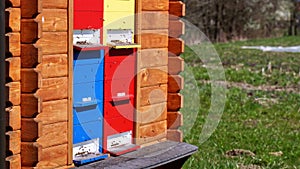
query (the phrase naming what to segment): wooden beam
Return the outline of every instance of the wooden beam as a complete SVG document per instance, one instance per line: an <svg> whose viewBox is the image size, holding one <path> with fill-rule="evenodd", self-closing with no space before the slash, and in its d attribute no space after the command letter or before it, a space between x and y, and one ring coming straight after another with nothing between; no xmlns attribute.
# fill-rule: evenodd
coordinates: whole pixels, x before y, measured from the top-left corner
<svg viewBox="0 0 300 169"><path fill-rule="evenodd" d="M17 131L12 131L6 132L6 139L8 150L6 150L10 152L14 155L19 154L21 151L20 144L21 146L21 131L19 130L15 130Z"/></svg>
<svg viewBox="0 0 300 169"><path fill-rule="evenodd" d="M22 142L35 142L39 135L41 131L40 132L41 127L40 129L41 124L37 123L33 118L22 118L21 123L21 130L22 134L21 138Z"/></svg>
<svg viewBox="0 0 300 169"><path fill-rule="evenodd" d="M168 125L168 129L177 129L182 126L183 126L183 117L181 113L179 112L168 112L167 115Z"/></svg>
<svg viewBox="0 0 300 169"><path fill-rule="evenodd" d="M157 48L167 48L168 46L168 30L143 30L141 33L141 43L142 49Z"/></svg>
<svg viewBox="0 0 300 169"><path fill-rule="evenodd" d="M59 77L68 76L68 55L66 54L59 54L57 55L47 55L42 57L42 61L41 64L37 65L36 69L35 70L40 74L42 78L50 78Z"/></svg>
<svg viewBox="0 0 300 169"><path fill-rule="evenodd" d="M177 17L181 17L185 16L185 4L181 1L170 1L169 4L169 14Z"/></svg>
<svg viewBox="0 0 300 169"><path fill-rule="evenodd" d="M42 2L44 1L40 0L21 0L21 14L22 18L36 18L34 17L38 15L38 14L42 12Z"/></svg>
<svg viewBox="0 0 300 169"><path fill-rule="evenodd" d="M6 18L8 18L8 20L6 22L6 28L12 29L10 30L13 32L19 32L20 30L21 11L20 8L9 8L5 9Z"/></svg>
<svg viewBox="0 0 300 169"><path fill-rule="evenodd" d="M38 101L40 100L33 95L35 94L22 94L21 97L21 105L22 109L21 113L22 117L28 118L32 118L36 117L39 112L41 108L40 103L41 105L41 101Z"/></svg>
<svg viewBox="0 0 300 169"><path fill-rule="evenodd" d="M181 131L179 130L168 130L167 133L167 139L173 141L178 142L182 142L183 140L183 135Z"/></svg>
<svg viewBox="0 0 300 169"><path fill-rule="evenodd" d="M21 71L21 58L19 57L11 57L6 59L5 58L6 64L7 62L6 67L9 70L6 70L7 77L8 77L13 81L20 81L21 77L20 73Z"/></svg>
<svg viewBox="0 0 300 169"><path fill-rule="evenodd" d="M169 57L168 60L169 63L168 68L168 73L172 75L177 75L184 70L184 60L180 57Z"/></svg>
<svg viewBox="0 0 300 169"><path fill-rule="evenodd" d="M185 25L183 21L179 20L169 20L169 36L173 38L178 38L185 33Z"/></svg>
<svg viewBox="0 0 300 169"><path fill-rule="evenodd" d="M137 139L137 143L139 144L143 144L155 141L155 140L159 140L165 138L166 138L167 131L166 133L167 127L167 122L166 120L164 121L158 122L142 126L140 126L139 131L140 129L139 134L140 134L138 138Z"/></svg>
<svg viewBox="0 0 300 169"><path fill-rule="evenodd" d="M164 66L168 65L168 49L166 48L158 48L156 49L145 49L141 50L140 60L140 64L137 66L140 68L146 68L153 67Z"/></svg>
<svg viewBox="0 0 300 169"><path fill-rule="evenodd" d="M31 44L36 42L40 37L41 39L42 33L42 25L40 20L34 19L22 19L21 22L21 43L27 44Z"/></svg>
<svg viewBox="0 0 300 169"><path fill-rule="evenodd" d="M68 7L68 1L66 0L55 0L57 1L49 0L43 0L43 8L45 9L49 9L47 8L52 9L67 9Z"/></svg>
<svg viewBox="0 0 300 169"><path fill-rule="evenodd" d="M141 87L153 86L154 85L167 84L168 79L167 66L162 66L164 67L150 68L145 68L140 71L138 75L141 76L140 80L142 81L138 82L141 84Z"/></svg>
<svg viewBox="0 0 300 169"><path fill-rule="evenodd" d="M144 125L153 123L162 121L167 120L167 111L166 102L163 103L155 104L154 104L147 106L145 106L138 108L137 113L137 117L138 117L137 121L140 125Z"/></svg>
<svg viewBox="0 0 300 169"><path fill-rule="evenodd" d="M40 151L39 156L39 163L36 165L41 168L46 167L47 167L48 164L44 162L52 162L50 163L55 164L58 166L65 166L67 165L68 149L68 145L66 144L62 144L64 145L59 145L47 148L44 148ZM42 166L45 165L47 166Z"/></svg>
<svg viewBox="0 0 300 169"><path fill-rule="evenodd" d="M168 92L171 93L180 93L178 92L184 88L184 79L179 75L169 75L168 78Z"/></svg>
<svg viewBox="0 0 300 169"><path fill-rule="evenodd" d="M68 121L68 100L64 99L66 100L57 100L53 101L45 102L42 103L42 109L40 113L36 116L35 121L40 122L44 124L50 124L55 123Z"/></svg>
<svg viewBox="0 0 300 169"><path fill-rule="evenodd" d="M31 44L23 44L21 45L22 55L21 64L22 68L34 68L39 63L41 63L42 53L41 49L36 46L37 45Z"/></svg>
<svg viewBox="0 0 300 169"><path fill-rule="evenodd" d="M141 89L141 98L140 96L141 102L140 106L152 105L158 103L166 102L167 100L167 85L165 84L161 85L148 87L142 88Z"/></svg>
<svg viewBox="0 0 300 169"><path fill-rule="evenodd" d="M57 78L43 79L41 83L39 84L39 88L35 94L35 97L39 98L44 101L59 100L68 98L68 78L66 77L60 77L62 78Z"/></svg>
<svg viewBox="0 0 300 169"><path fill-rule="evenodd" d="M168 95L168 101L167 105L168 107L168 111L177 111L181 108L183 107L183 98L181 94L179 93L174 93L176 94L170 93Z"/></svg>
<svg viewBox="0 0 300 169"><path fill-rule="evenodd" d="M168 49L171 54L173 55L177 55L177 56L184 52L184 41L182 39L176 38L169 38L169 45Z"/></svg>
<svg viewBox="0 0 300 169"><path fill-rule="evenodd" d="M14 106L10 108L7 108L7 128L8 126L11 130L15 131L21 129L21 110L20 106Z"/></svg>
<svg viewBox="0 0 300 169"><path fill-rule="evenodd" d="M39 75L38 74L35 70L30 68L25 68L27 69L21 69L21 73L22 85L21 89L22 93L34 93L38 88Z"/></svg>
<svg viewBox="0 0 300 169"><path fill-rule="evenodd" d="M20 4L20 0L6 0L6 4L7 3L9 7L20 7L21 3Z"/></svg>
<svg viewBox="0 0 300 169"><path fill-rule="evenodd" d="M38 149L39 149L35 142L22 142L21 145L22 158L21 159L22 168L25 167L34 167L35 165L38 161Z"/></svg>
<svg viewBox="0 0 300 169"><path fill-rule="evenodd" d="M59 54L66 54L68 51L68 36L67 32L43 32L42 38L39 39L36 44L37 46L42 48L42 52L44 55Z"/></svg>
<svg viewBox="0 0 300 169"><path fill-rule="evenodd" d="M6 54L10 53L13 56L20 56L21 52L21 50L20 45L21 47L20 33L7 33L6 36L6 41L8 42L6 46Z"/></svg>
<svg viewBox="0 0 300 169"><path fill-rule="evenodd" d="M62 31L67 31L68 29L68 21L67 16L68 18L68 13L67 9L44 9L43 12L44 21L43 24L43 31L47 32Z"/></svg>
<svg viewBox="0 0 300 169"><path fill-rule="evenodd" d="M144 11L168 11L169 9L169 0L142 0L141 2L143 12Z"/></svg>
<svg viewBox="0 0 300 169"><path fill-rule="evenodd" d="M19 154L15 155L7 157L6 156L6 161L8 166L6 167L9 169L17 169L21 168L21 155Z"/></svg>
<svg viewBox="0 0 300 169"><path fill-rule="evenodd" d="M21 93L21 83L19 82L9 82L11 83L7 83L6 85L8 92L8 100L11 104L15 106L20 105L21 101L20 97Z"/></svg>
<svg viewBox="0 0 300 169"><path fill-rule="evenodd" d="M168 29L169 27L169 15L168 11L157 11L153 12L142 12L142 29L145 30L151 30L164 29Z"/></svg>

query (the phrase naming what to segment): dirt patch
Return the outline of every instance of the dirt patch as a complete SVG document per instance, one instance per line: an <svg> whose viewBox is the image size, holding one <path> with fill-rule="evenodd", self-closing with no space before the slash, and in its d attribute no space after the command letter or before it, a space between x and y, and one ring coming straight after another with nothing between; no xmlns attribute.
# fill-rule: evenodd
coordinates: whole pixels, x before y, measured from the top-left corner
<svg viewBox="0 0 300 169"><path fill-rule="evenodd" d="M260 169L263 167L256 165L252 164L250 165L246 165L240 164L239 167L241 169Z"/></svg>
<svg viewBox="0 0 300 169"><path fill-rule="evenodd" d="M226 157L235 158L233 157L246 156L255 156L255 154L249 150L239 149L236 149L228 151L225 153Z"/></svg>

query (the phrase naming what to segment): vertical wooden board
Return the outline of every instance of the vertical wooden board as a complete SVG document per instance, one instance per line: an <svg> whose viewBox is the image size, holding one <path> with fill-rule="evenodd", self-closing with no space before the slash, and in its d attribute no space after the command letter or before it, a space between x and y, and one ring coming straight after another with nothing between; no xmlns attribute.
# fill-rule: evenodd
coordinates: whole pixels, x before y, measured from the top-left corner
<svg viewBox="0 0 300 169"><path fill-rule="evenodd" d="M21 77L22 85L21 89L22 93L34 93L38 88L38 84L39 80L38 73L33 69L21 69Z"/></svg>
<svg viewBox="0 0 300 169"><path fill-rule="evenodd" d="M141 43L142 49L157 48L167 48L168 46L168 30L143 30L141 33Z"/></svg>
<svg viewBox="0 0 300 169"><path fill-rule="evenodd" d="M169 15L168 11L157 11L153 12L142 12L141 16L142 20L142 29L145 30L151 30L164 29L168 29L169 27Z"/></svg>
<svg viewBox="0 0 300 169"><path fill-rule="evenodd" d="M141 87L153 86L154 85L166 84L168 80L168 76L167 67L165 66L161 67L153 68L145 68L140 71L138 75L141 76L140 81Z"/></svg>
<svg viewBox="0 0 300 169"><path fill-rule="evenodd" d="M175 17L180 17L185 16L185 4L181 1L170 1L169 4L169 11L170 15L177 16Z"/></svg>
<svg viewBox="0 0 300 169"><path fill-rule="evenodd" d="M68 7L68 1L66 0L55 0L57 1L49 0L43 0L43 8L48 9L48 8L53 9L59 8L60 9L67 9Z"/></svg>
<svg viewBox="0 0 300 169"><path fill-rule="evenodd" d="M44 1L40 0L21 0L21 17L24 18L36 18L34 17L38 15L38 14L42 12L42 2Z"/></svg>
<svg viewBox="0 0 300 169"><path fill-rule="evenodd" d="M168 70L169 74L173 75L177 75L184 70L184 60L180 57L169 57L168 60L169 65L168 66Z"/></svg>
<svg viewBox="0 0 300 169"><path fill-rule="evenodd" d="M168 129L177 129L183 125L183 117L181 113L179 112L169 112L167 113Z"/></svg>
<svg viewBox="0 0 300 169"><path fill-rule="evenodd" d="M42 15L44 18L43 27L43 31L47 32L60 31L67 31L68 27L68 22L67 9L44 9Z"/></svg>
<svg viewBox="0 0 300 169"><path fill-rule="evenodd" d="M7 67L6 73L9 78L13 81L20 81L21 63L21 58L19 57L10 57L5 60L6 62L6 69Z"/></svg>
<svg viewBox="0 0 300 169"><path fill-rule="evenodd" d="M183 21L179 20L170 20L169 23L169 36L173 38L178 38L185 33L185 23Z"/></svg>
<svg viewBox="0 0 300 169"><path fill-rule="evenodd" d="M13 104L11 105L17 106L15 105L20 105L21 99L20 100L21 96L21 86L20 82L9 82L11 83L7 83L6 85L8 92L8 101Z"/></svg>
<svg viewBox="0 0 300 169"><path fill-rule="evenodd" d="M67 165L68 155L68 145L66 144L62 144L64 145L60 145L43 149L42 148L41 153L39 159L41 161L51 161L53 163L59 165L57 166L62 166Z"/></svg>
<svg viewBox="0 0 300 169"><path fill-rule="evenodd" d="M152 67L164 66L168 65L168 49L166 48L159 48L157 49L145 49L141 50L141 53L139 57L140 63L138 66L141 68Z"/></svg>
<svg viewBox="0 0 300 169"><path fill-rule="evenodd" d="M68 79L67 77L63 77L61 78L57 78L43 79L39 87L39 88L35 94L36 97L39 98L44 101L56 100L67 99L68 97Z"/></svg>
<svg viewBox="0 0 300 169"><path fill-rule="evenodd" d="M6 53L10 53L13 56L20 56L21 52L20 47L21 44L20 39L20 33L7 33L6 36Z"/></svg>
<svg viewBox="0 0 300 169"><path fill-rule="evenodd" d="M21 150L20 146L21 144L21 131L19 130L15 131L10 131L6 133L7 150L11 152L14 155L19 154Z"/></svg>
<svg viewBox="0 0 300 169"><path fill-rule="evenodd" d="M182 39L176 38L169 38L169 45L168 49L171 54L173 55L177 55L177 56L184 52L184 41Z"/></svg>
<svg viewBox="0 0 300 169"><path fill-rule="evenodd" d="M37 44L38 47L41 47L42 51L42 52L44 55L57 54L66 54L68 51L68 36L67 32L44 32L41 39L38 40L36 44Z"/></svg>
<svg viewBox="0 0 300 169"><path fill-rule="evenodd" d="M40 101L33 95L35 94L22 94L21 97L21 105L22 109L21 112L21 116L27 118L34 118L38 114L40 106L39 107Z"/></svg>
<svg viewBox="0 0 300 169"><path fill-rule="evenodd" d="M21 128L22 136L21 138L22 142L32 142L36 141L37 137L38 138L40 126L39 127L39 123L38 123L32 118L22 118L21 123Z"/></svg>
<svg viewBox="0 0 300 169"><path fill-rule="evenodd" d="M168 101L167 105L168 107L168 111L177 111L181 108L183 107L183 98L181 94L179 93L174 93L176 94L170 93L168 95Z"/></svg>
<svg viewBox="0 0 300 169"><path fill-rule="evenodd" d="M143 12L144 11L164 11L169 10L169 0L142 0L141 2Z"/></svg>
<svg viewBox="0 0 300 169"><path fill-rule="evenodd" d="M178 142L182 142L183 140L183 135L181 131L179 130L168 130L167 133L167 139L173 141Z"/></svg>
<svg viewBox="0 0 300 169"><path fill-rule="evenodd" d="M8 8L5 10L6 18L7 18L6 21L6 28L8 28L13 32L19 32L20 30L20 26L21 12L20 8Z"/></svg>
<svg viewBox="0 0 300 169"><path fill-rule="evenodd" d="M177 93L184 88L184 79L179 75L169 75L168 78L168 92L171 93Z"/></svg>
<svg viewBox="0 0 300 169"><path fill-rule="evenodd" d="M150 105L158 103L166 102L167 100L167 85L165 84L163 85L161 85L149 87L141 88L140 98L141 102L140 105L143 106Z"/></svg>
<svg viewBox="0 0 300 169"><path fill-rule="evenodd" d="M68 74L68 58L66 54L62 54L58 55L47 55L42 57L42 60L41 64L38 65L36 69L42 77L43 78L49 78L67 76Z"/></svg>
<svg viewBox="0 0 300 169"><path fill-rule="evenodd" d="M35 19L22 19L21 22L21 43L27 43L25 44L35 43L40 37L41 39L42 33L42 27L41 22Z"/></svg>
<svg viewBox="0 0 300 169"><path fill-rule="evenodd" d="M21 160L22 168L25 167L34 167L35 165L38 161L38 153L39 149L34 142L22 142L21 145L21 151L22 155L21 156Z"/></svg>
<svg viewBox="0 0 300 169"><path fill-rule="evenodd" d="M7 108L7 127L11 129L13 131L19 130L21 127L21 111L20 106L14 106L10 108Z"/></svg>
<svg viewBox="0 0 300 169"><path fill-rule="evenodd" d="M20 0L5 0L5 3L6 7L20 7L21 3L20 4Z"/></svg>
<svg viewBox="0 0 300 169"><path fill-rule="evenodd" d="M55 123L46 125L42 125L42 132L37 140L37 143L44 148L50 147L52 146L65 144L68 142L68 138L67 136L68 132L67 127L68 129L68 123L66 122L62 122L60 123Z"/></svg>
<svg viewBox="0 0 300 169"><path fill-rule="evenodd" d="M7 157L6 156L7 168L10 169L21 169L21 155L19 154L15 155Z"/></svg>
<svg viewBox="0 0 300 169"><path fill-rule="evenodd" d="M137 122L142 125L153 123L161 121L167 120L167 111L166 102L164 103L154 104L147 106L145 106L138 108L137 113Z"/></svg>
<svg viewBox="0 0 300 169"><path fill-rule="evenodd" d="M37 64L41 62L41 51L36 45L32 44L22 44L21 47L21 67L24 68L34 68Z"/></svg>
<svg viewBox="0 0 300 169"><path fill-rule="evenodd" d="M166 121L162 121L146 125L140 126L139 131L140 129L139 135L140 133L139 138L143 139L144 138L152 138L162 134L166 133L167 129L167 121L165 120Z"/></svg>
<svg viewBox="0 0 300 169"><path fill-rule="evenodd" d="M68 101L66 100L60 100L56 101L42 102L42 110L40 114L39 113L35 119L35 120L44 124L48 124L60 122L68 121Z"/></svg>

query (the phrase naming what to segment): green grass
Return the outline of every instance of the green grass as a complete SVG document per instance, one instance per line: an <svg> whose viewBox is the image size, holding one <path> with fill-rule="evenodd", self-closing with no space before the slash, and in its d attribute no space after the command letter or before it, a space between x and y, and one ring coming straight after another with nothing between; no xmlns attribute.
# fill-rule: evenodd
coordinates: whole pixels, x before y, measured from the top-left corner
<svg viewBox="0 0 300 169"><path fill-rule="evenodd" d="M209 76L201 60L193 57L193 52L187 48L186 52L183 56L187 64L193 66L190 70L194 73L199 89L199 112L191 130L183 129L185 133L184 141L198 146L200 150L186 162L184 168L205 168L209 169L214 168L238 168L240 164L247 165L254 164L264 168L273 169L292 168L300 168L300 104L299 85L300 54L283 53L263 52L255 50L242 50L239 46L246 45L279 45L283 46L300 45L300 37L286 37L282 38L218 44L215 45L222 61L225 69L226 80L230 82L236 82L254 85L254 86L269 85L275 85L281 87L294 87L297 92L280 91L280 92L249 89L245 89L238 87L232 87L228 89L226 104L222 118L217 129L205 143L199 144L199 137L211 104L211 85L203 82L203 80L210 80ZM244 149L252 151L256 154L254 157L244 156L229 158L225 156L226 151L235 149ZM188 105L182 111L186 123L191 126L188 121L190 119L192 108ZM268 154L271 152L278 152L283 151L283 156L275 156ZM266 70L270 61L272 64L272 70ZM265 67L264 75L260 70Z"/></svg>

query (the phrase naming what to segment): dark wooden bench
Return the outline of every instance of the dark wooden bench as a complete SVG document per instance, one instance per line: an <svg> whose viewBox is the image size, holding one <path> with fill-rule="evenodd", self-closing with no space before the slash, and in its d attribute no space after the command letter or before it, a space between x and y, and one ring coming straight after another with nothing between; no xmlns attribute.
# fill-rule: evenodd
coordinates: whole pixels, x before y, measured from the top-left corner
<svg viewBox="0 0 300 169"><path fill-rule="evenodd" d="M110 169L130 169L153 168L164 168L177 169L181 168L185 161L193 154L198 151L198 147L185 143L180 143L171 141L162 142L157 144L142 148L136 151L125 154L121 156L115 157L109 157L108 159L96 162L83 166L77 167L80 169L101 168Z"/></svg>

